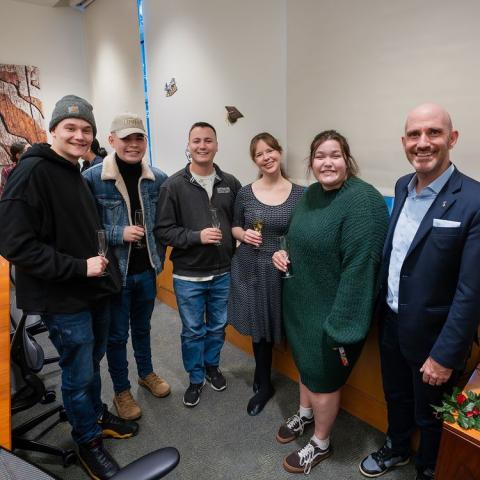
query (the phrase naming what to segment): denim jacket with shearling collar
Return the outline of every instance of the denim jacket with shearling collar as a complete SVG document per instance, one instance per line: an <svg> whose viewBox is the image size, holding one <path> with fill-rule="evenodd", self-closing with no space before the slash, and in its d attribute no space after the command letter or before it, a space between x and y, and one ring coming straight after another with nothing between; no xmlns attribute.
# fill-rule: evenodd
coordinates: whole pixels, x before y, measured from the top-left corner
<svg viewBox="0 0 480 480"><path fill-rule="evenodd" d="M100 217L107 233L108 244L117 259L122 277L122 285L126 286L128 266L131 247L131 243L123 241L123 231L125 227L134 224L127 188L118 168L115 158L115 151L104 159L103 163L89 168L83 174L95 198ZM159 169L149 166L145 159L142 159L142 171L139 181L139 197L143 209L146 234L146 241L150 262L157 275L162 271L165 254L165 246L154 237L153 233L160 186L166 180L167 175Z"/></svg>

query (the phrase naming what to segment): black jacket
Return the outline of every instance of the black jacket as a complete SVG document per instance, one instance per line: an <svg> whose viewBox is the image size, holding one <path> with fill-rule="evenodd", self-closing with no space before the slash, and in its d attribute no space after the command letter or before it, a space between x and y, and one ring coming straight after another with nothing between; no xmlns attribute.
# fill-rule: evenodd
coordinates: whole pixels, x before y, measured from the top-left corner
<svg viewBox="0 0 480 480"><path fill-rule="evenodd" d="M235 198L241 186L240 182L232 175L221 171L219 167L215 164L216 176L210 201L204 188L197 183L191 174L188 165L167 179L161 186L157 210L157 217L154 233L164 244L174 247L170 256L175 274L189 276L206 276L229 272L231 259L235 249L235 240L232 236L231 231ZM202 244L200 238L200 231L213 225L209 209L211 207L217 208L223 236L222 244L218 246L211 244Z"/></svg>
<svg viewBox="0 0 480 480"><path fill-rule="evenodd" d="M97 255L96 232L101 227L94 199L77 166L55 153L48 144L36 144L29 149L11 175L0 202L0 223L2 230L0 237L0 254L16 266L16 284L17 306L25 311L43 313L74 313L89 309L96 301L120 289L120 280L115 261L110 258L109 275L98 278L87 278L87 264L86 259Z"/></svg>

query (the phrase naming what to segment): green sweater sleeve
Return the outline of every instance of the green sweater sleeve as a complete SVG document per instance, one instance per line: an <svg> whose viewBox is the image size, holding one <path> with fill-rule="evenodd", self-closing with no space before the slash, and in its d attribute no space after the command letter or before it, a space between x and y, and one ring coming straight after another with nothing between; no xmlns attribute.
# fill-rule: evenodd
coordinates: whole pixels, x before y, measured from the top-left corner
<svg viewBox="0 0 480 480"><path fill-rule="evenodd" d="M358 343L366 337L370 326L377 289L377 276L388 223L388 213L382 197L377 191L373 189L350 201L345 207L347 212L341 227L341 242L340 246L341 264L341 275L333 305L324 325L324 329L329 343L333 346Z"/></svg>

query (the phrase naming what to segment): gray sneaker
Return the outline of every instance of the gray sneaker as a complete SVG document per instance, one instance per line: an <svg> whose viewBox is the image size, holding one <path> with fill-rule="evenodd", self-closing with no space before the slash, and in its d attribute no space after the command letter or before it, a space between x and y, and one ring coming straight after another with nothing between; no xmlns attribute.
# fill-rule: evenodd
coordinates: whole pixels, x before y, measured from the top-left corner
<svg viewBox="0 0 480 480"><path fill-rule="evenodd" d="M403 466L409 463L410 455L403 455L393 456L391 440L387 437L386 443L376 452L373 453L363 459L359 466L360 472L365 476L371 478L378 477L388 472L391 468L396 467Z"/></svg>

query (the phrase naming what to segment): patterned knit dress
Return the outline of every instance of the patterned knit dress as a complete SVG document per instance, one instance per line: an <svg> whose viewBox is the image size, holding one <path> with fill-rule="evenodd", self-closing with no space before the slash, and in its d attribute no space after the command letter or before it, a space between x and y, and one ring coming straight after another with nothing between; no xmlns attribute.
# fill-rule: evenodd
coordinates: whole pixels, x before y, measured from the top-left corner
<svg viewBox="0 0 480 480"><path fill-rule="evenodd" d="M381 195L375 188L356 177L348 178L339 190L324 191L319 183L312 184L299 202L292 217L288 235L291 260L295 277L283 281L283 315L286 334L303 384L312 392L333 392L344 384L360 353L371 322L375 297L377 290L377 277L388 221L387 208ZM343 365L339 350L334 348L344 346L349 365Z"/></svg>
<svg viewBox="0 0 480 480"><path fill-rule="evenodd" d="M231 285L228 306L228 323L243 335L251 335L253 342L258 342L264 339L268 342L280 343L284 337L282 326L281 305L281 274L274 266L272 260L273 253L279 249L279 235L286 235L290 218L295 206L305 191L304 187L294 184L288 197L281 205L265 205L256 198L250 184L241 189L236 197L234 218L232 226L239 226L246 230L252 227L257 212L261 213L264 223L262 233L262 245L258 249L249 244L241 243L237 249L231 264Z"/></svg>

